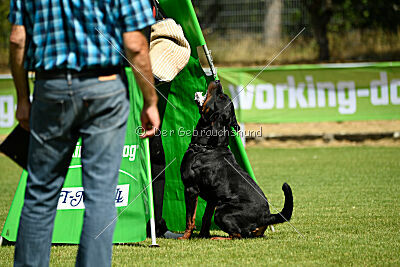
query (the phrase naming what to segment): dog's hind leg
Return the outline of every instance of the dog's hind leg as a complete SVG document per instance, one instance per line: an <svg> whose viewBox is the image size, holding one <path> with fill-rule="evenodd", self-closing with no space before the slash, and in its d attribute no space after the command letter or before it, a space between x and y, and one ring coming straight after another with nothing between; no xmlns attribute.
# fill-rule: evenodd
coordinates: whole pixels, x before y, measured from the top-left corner
<svg viewBox="0 0 400 267"><path fill-rule="evenodd" d="M198 194L195 194L188 189L185 189L185 194L186 214L186 229L183 236L178 239L188 239L190 238L195 227L195 219L196 215L198 198Z"/></svg>
<svg viewBox="0 0 400 267"><path fill-rule="evenodd" d="M240 212L236 211L235 211L230 207L226 208L226 207L222 209L220 205L216 210L214 217L214 221L218 227L225 232L229 234L229 238L211 238L214 239L224 239L241 238L249 236L250 232L244 232L244 225L241 225L241 219Z"/></svg>
<svg viewBox="0 0 400 267"><path fill-rule="evenodd" d="M209 201L209 203L208 201L206 207L202 220L202 225L199 236L202 238L209 238L210 236L210 232L211 220L215 210L216 205L213 203Z"/></svg>

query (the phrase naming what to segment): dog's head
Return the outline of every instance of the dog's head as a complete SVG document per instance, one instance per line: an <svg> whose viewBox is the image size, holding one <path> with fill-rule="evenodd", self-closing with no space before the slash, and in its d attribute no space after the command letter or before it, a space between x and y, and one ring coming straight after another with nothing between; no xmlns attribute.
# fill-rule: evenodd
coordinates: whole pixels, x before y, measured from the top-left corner
<svg viewBox="0 0 400 267"><path fill-rule="evenodd" d="M225 126L232 127L237 131L240 129L236 118L233 104L231 100L228 95L224 94L220 81L212 81L208 87L207 94L204 98L201 94L197 93L196 92L195 99L199 108L200 113L204 121L213 125L217 127L217 128Z"/></svg>

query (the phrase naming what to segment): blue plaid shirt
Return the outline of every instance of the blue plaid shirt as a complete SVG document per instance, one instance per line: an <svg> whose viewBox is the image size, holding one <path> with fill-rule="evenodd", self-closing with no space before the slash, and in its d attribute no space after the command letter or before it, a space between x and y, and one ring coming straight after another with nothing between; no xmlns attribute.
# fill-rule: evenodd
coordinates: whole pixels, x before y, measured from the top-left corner
<svg viewBox="0 0 400 267"><path fill-rule="evenodd" d="M139 30L154 23L151 6L148 0L42 0L10 0L10 8L9 21L16 25L24 25L26 29L28 45L25 63L25 69L31 70L72 69L79 70L83 68L106 67L122 65L126 65L125 61L111 43L122 52L123 48L122 33L132 31Z"/></svg>

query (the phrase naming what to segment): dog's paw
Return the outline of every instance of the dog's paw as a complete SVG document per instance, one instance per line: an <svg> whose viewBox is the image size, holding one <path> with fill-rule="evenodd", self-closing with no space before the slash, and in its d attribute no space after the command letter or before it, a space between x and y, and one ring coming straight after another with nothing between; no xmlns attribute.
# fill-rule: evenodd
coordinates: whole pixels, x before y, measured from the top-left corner
<svg viewBox="0 0 400 267"><path fill-rule="evenodd" d="M190 239L191 235L191 231L185 231L183 236L179 237L178 240L186 240Z"/></svg>

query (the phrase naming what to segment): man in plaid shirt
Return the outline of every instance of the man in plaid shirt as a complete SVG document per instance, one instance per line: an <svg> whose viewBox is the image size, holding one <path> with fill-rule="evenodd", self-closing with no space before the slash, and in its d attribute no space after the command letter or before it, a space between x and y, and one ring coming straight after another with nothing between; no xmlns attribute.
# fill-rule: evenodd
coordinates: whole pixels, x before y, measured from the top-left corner
<svg viewBox="0 0 400 267"><path fill-rule="evenodd" d="M10 51L11 69L18 97L16 116L22 127L31 131L27 170L29 174L15 249L15 266L48 266L50 254L53 225L59 196L78 137L82 137L82 177L84 189L85 213L77 259L77 266L111 266L112 242L116 212L114 200L129 108L127 96L127 84L122 67L128 64L124 57L134 66L133 72L144 97L144 105L141 116L142 124L146 131L144 137L152 136L159 125L157 101L148 53L148 44L141 30L154 23L148 0L107 0L101 1L83 0L79 1L63 0L11 0L9 19L12 25L10 40ZM32 105L29 98L28 71L34 71L36 78Z"/></svg>

